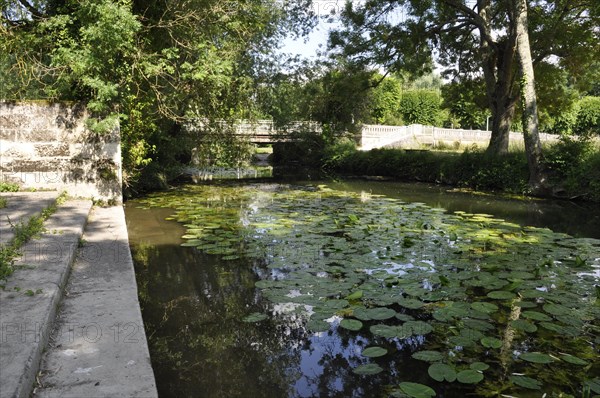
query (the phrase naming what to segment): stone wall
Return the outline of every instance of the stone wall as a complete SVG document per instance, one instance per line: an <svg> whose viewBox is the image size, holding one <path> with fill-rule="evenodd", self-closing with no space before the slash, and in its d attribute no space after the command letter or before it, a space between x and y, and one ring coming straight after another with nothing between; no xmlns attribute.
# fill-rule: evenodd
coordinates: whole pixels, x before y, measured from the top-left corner
<svg viewBox="0 0 600 398"><path fill-rule="evenodd" d="M70 196L107 200L121 201L121 184L122 180L120 132L117 126L111 133L97 134L86 128L87 112L83 105L75 104L36 102L0 102L0 181L15 182L25 188L66 190Z"/></svg>

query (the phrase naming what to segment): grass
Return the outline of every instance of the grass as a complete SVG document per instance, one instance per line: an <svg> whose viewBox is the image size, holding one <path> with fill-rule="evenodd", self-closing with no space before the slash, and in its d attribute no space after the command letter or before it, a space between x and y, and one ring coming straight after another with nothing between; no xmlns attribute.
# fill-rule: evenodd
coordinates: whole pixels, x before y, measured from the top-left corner
<svg viewBox="0 0 600 398"><path fill-rule="evenodd" d="M20 186L19 185L15 183L5 182L0 182L0 192L16 192L20 190Z"/></svg>
<svg viewBox="0 0 600 398"><path fill-rule="evenodd" d="M10 223L14 233L13 239L6 245L0 246L0 280L5 279L14 272L14 261L20 254L21 247L31 239L39 235L45 231L44 223L56 210L58 206L66 200L66 193L62 193L57 199L56 202L43 209L40 215L34 216L25 222L19 222L15 224Z"/></svg>
<svg viewBox="0 0 600 398"><path fill-rule="evenodd" d="M270 146L268 147L256 147L255 149L255 153L258 154L270 154L273 152L273 148Z"/></svg>
<svg viewBox="0 0 600 398"><path fill-rule="evenodd" d="M2 209L6 208L7 204L7 199L2 197L0 197L0 209Z"/></svg>

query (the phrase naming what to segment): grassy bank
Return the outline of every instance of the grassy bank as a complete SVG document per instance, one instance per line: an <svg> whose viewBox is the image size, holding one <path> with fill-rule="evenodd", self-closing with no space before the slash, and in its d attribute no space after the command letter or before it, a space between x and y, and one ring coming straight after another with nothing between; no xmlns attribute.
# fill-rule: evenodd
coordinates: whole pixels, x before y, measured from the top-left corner
<svg viewBox="0 0 600 398"><path fill-rule="evenodd" d="M445 151L386 149L377 149L369 151L358 151L350 142L344 142L325 147L317 157L313 150L308 157L314 162L318 156L322 167L341 174L383 176L401 180L432 182L487 191L499 191L524 195L529 194L528 183L528 170L525 153L518 149L502 156L489 156L481 149L468 149L461 153L453 151ZM600 149L597 143L566 139L544 149L544 165L554 197L571 198L600 202Z"/></svg>

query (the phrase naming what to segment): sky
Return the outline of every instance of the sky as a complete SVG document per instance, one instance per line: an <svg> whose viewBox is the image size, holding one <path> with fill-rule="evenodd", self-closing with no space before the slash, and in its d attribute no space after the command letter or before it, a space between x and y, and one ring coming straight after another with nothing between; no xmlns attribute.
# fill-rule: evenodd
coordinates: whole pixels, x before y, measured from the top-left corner
<svg viewBox="0 0 600 398"><path fill-rule="evenodd" d="M335 25L322 22L321 21L310 34L307 39L309 40L306 43L304 38L299 38L295 40L289 38L285 40L280 51L283 53L289 53L295 55L300 55L307 58L316 58L317 52L326 50L328 34L328 30Z"/></svg>
<svg viewBox="0 0 600 398"><path fill-rule="evenodd" d="M300 38L295 40L289 38L284 41L281 52L299 55L309 58L315 58L318 51L322 51L326 50L328 35L329 30L339 27L339 23L331 23L326 21L324 17L329 17L334 11L338 16L346 0L313 0L313 10L318 17L320 17L317 25L308 37L306 44L304 38ZM359 3L363 0L354 0L355 2Z"/></svg>

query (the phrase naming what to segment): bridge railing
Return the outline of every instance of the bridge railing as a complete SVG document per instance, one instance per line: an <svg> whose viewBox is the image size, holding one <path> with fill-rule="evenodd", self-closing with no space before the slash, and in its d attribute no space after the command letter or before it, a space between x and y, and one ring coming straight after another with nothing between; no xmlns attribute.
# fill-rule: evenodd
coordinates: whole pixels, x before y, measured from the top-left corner
<svg viewBox="0 0 600 398"><path fill-rule="evenodd" d="M256 120L252 121L246 120L239 120L232 123L224 120L213 122L210 125L207 120L191 120L186 126L187 130L201 135L211 134L211 127L217 126L230 128L236 135L242 136L253 142L273 142L279 140L286 140L286 136L297 131L312 131L318 133L322 132L322 127L320 123L312 121L292 121L283 126L276 126L273 120Z"/></svg>
<svg viewBox="0 0 600 398"><path fill-rule="evenodd" d="M416 124L407 126L398 126L364 125L362 131L360 149L365 150L384 147L419 148L425 145L431 145L436 146L442 143L450 145L457 143L461 145L468 145L475 144L483 146L488 146L491 136L491 131L443 128L430 126L425 126ZM510 132L509 138L511 143L523 144L523 133ZM559 140L559 136L545 133L540 133L540 140L543 142L555 142Z"/></svg>

